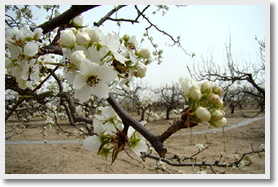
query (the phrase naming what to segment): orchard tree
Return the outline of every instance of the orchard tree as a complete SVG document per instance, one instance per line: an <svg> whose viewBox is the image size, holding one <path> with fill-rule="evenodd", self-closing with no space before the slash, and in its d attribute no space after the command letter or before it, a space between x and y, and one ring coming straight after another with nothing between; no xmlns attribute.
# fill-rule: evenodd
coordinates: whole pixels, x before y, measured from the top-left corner
<svg viewBox="0 0 278 187"><path fill-rule="evenodd" d="M168 138L181 129L197 126L201 122L217 128L226 126L227 121L223 111L222 90L218 85L207 82L200 84L189 78L182 77L179 82L183 92L182 96L188 105L182 111L179 118L160 134L155 134L128 114L114 97L111 91L115 86L128 86L135 77L142 78L146 75L147 66L154 61L161 63L161 52L155 44L148 31L154 29L167 37L171 38L174 44L180 46L179 38L176 39L153 23L145 12L152 6L132 6L137 15L133 18L119 18L112 16L124 8L124 5L115 6L91 26L84 26L82 14L87 11L93 11L102 7L98 5L74 5L59 15L57 6L36 6L44 9L50 13L49 20L39 25L35 25L32 21L33 17L31 6L5 6L6 13L5 26L5 53L6 105L6 123L14 113L32 110L29 114L29 118L36 118L36 116L44 116L46 123L53 123L58 125L58 119L67 119L71 125L81 131L84 138L84 145L87 150L94 151L107 158L111 154L112 164L117 158L118 154L126 149L130 149L143 159L150 158L158 161L158 168L163 170L162 162L177 166L209 166L214 173L213 166L220 167L238 167L245 156L249 154L263 152L264 148L244 154L235 161L230 163L217 161L210 163L204 161L191 163L183 162L187 159L178 159L176 163L170 160L164 143ZM153 53L147 48L141 48L136 38L128 33L120 36L115 33L104 34L100 28L108 21L137 23L145 21L149 24L145 31L145 35L154 47ZM169 6L158 5L155 11L167 12ZM198 152L191 157L192 158L207 148L198 145ZM10 15L8 11L13 11L15 16ZM162 95L169 94L167 90ZM154 150L158 155L153 154Z"/></svg>
<svg viewBox="0 0 278 187"><path fill-rule="evenodd" d="M174 109L178 109L182 108L185 103L182 95L183 95L182 89L181 89L179 84L178 83L174 83L171 85L165 85L161 88L158 88L157 91L156 90L159 99L159 103L163 109L164 108L165 108L166 118L168 121L170 118L170 112Z"/></svg>

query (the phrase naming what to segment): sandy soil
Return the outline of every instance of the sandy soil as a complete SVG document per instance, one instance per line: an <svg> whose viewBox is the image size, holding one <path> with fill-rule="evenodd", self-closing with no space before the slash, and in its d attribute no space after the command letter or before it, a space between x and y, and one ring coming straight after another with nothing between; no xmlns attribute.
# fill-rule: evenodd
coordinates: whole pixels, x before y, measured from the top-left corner
<svg viewBox="0 0 278 187"><path fill-rule="evenodd" d="M189 174L196 173L202 169L208 173L212 173L211 168L187 167L175 167L165 164L167 171L155 170L156 161L148 158L144 161L138 157L131 151L122 152L118 155L118 159L111 165L111 158L106 159L93 152L86 151L82 144L77 143L75 144L43 144L21 145L5 145L5 173L8 174L144 174L167 173L185 173ZM256 151L260 145L265 143L265 120L260 120L248 125L227 131L225 140L222 132L207 134L193 134L190 139L190 135L179 135L171 137L164 143L168 151L167 158L173 157L176 153L183 157L188 157L197 152L196 144L211 145L208 149L196 156L196 161L214 162L219 159L222 153L221 162L231 162L235 161L234 155L251 151L252 146ZM265 158L261 157L257 154L252 154L247 158L252 159L252 165L236 168L228 168L214 167L213 169L219 173L224 172L230 174L265 174ZM21 134L12 137L8 140L43 140L41 133L43 127L39 126L33 126ZM172 120L160 120L147 123L147 126L151 131L158 134L168 127ZM52 128L47 130L48 135L44 139L51 140L73 139L77 137L68 137ZM247 119L234 115L236 116L228 116L228 124L233 124ZM193 132L203 130L209 128L205 125L200 125L191 129ZM10 129L15 124L7 123L6 130ZM189 129L183 129L178 133L189 132ZM226 144L223 143L226 139Z"/></svg>

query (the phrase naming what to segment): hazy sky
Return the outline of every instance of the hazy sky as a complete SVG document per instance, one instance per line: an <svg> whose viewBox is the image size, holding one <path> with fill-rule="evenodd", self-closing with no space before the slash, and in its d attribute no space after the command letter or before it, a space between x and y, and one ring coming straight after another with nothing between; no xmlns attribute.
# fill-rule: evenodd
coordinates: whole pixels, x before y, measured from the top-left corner
<svg viewBox="0 0 278 187"><path fill-rule="evenodd" d="M182 76L189 76L186 66L192 67L193 64L198 65L202 64L201 56L205 59L213 57L215 63L220 64L225 64L225 46L229 41L229 36L231 36L232 52L236 60L240 64L246 62L259 63L258 57L259 49L255 36L264 41L265 33L265 5L191 5L185 7L179 8L175 6L171 6L168 12L163 17L161 11L154 15L152 13L156 8L150 8L146 13L150 20L162 30L170 34L174 37L181 36L181 43L184 49L189 53L195 53L196 57L192 58L184 53L179 47L168 47L172 42L169 38L152 28L150 32L154 39L154 43L158 44L159 48L163 49L164 53L163 63L159 65L155 62L148 66L147 74L143 81L155 86L159 86L162 84L169 84L178 80ZM139 24L123 23L120 29L115 22L107 21L100 27L104 33L111 32L119 33L121 37L123 34L135 35L138 41L140 41L146 28L150 25L145 21L140 19ZM110 5L96 8L83 14L86 23L90 26L97 21L114 7ZM134 19L137 14L133 7L123 7L117 14L118 18ZM145 41L141 47L150 47L149 41ZM69 6L62 6L62 13Z"/></svg>

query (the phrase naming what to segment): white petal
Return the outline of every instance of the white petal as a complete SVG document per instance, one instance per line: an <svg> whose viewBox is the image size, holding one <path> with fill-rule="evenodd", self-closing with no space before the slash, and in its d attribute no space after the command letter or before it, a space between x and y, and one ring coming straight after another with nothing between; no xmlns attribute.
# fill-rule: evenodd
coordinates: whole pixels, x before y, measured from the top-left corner
<svg viewBox="0 0 278 187"><path fill-rule="evenodd" d="M96 73L101 80L107 83L112 81L116 79L117 77L117 72L113 70L113 67L112 66L108 66L106 63L105 65L99 66Z"/></svg>
<svg viewBox="0 0 278 187"><path fill-rule="evenodd" d="M99 65L95 63L92 63L90 60L86 59L85 61L84 59L80 65L80 68L81 74L86 75L84 76L89 75L95 73L96 70L97 72L97 67L98 69Z"/></svg>
<svg viewBox="0 0 278 187"><path fill-rule="evenodd" d="M73 88L76 89L80 89L84 87L86 83L86 77L85 76L81 74L77 74L73 82Z"/></svg>
<svg viewBox="0 0 278 187"><path fill-rule="evenodd" d="M109 86L103 83L99 83L97 86L92 88L93 94L98 97L100 98L107 99L109 97L108 93L110 92L110 88L108 87Z"/></svg>
<svg viewBox="0 0 278 187"><path fill-rule="evenodd" d="M105 123L104 126L105 134L114 134L112 133L117 131L116 130L113 124L111 123Z"/></svg>
<svg viewBox="0 0 278 187"><path fill-rule="evenodd" d="M96 118L94 118L93 123L94 128L94 132L100 135L104 130L103 124Z"/></svg>
<svg viewBox="0 0 278 187"><path fill-rule="evenodd" d="M129 139L135 131L135 129L134 128L130 126L128 129L128 132L127 135Z"/></svg>
<svg viewBox="0 0 278 187"><path fill-rule="evenodd" d="M92 89L90 87L86 86L83 87L83 88L79 90L75 90L75 92L74 97L78 99L82 102L84 102L88 100L90 95L92 94Z"/></svg>
<svg viewBox="0 0 278 187"><path fill-rule="evenodd" d="M118 61L123 63L128 60L124 57L124 56L117 52L113 52L113 54L116 60L118 60Z"/></svg>
<svg viewBox="0 0 278 187"><path fill-rule="evenodd" d="M72 72L65 69L64 68L63 74L69 81L72 85L74 81L77 74L76 72Z"/></svg>
<svg viewBox="0 0 278 187"><path fill-rule="evenodd" d="M137 145L136 147L132 147L131 149L139 156L141 155L140 152L147 152L148 151L148 147L145 143L145 141L141 140L140 140Z"/></svg>
<svg viewBox="0 0 278 187"><path fill-rule="evenodd" d="M92 151L97 151L99 148L101 144L100 140L98 136L91 136L87 137L84 141L83 144L87 150Z"/></svg>
<svg viewBox="0 0 278 187"><path fill-rule="evenodd" d="M111 118L117 115L113 108L111 107L106 107L102 109L102 112L103 116L107 117L105 118L107 119Z"/></svg>

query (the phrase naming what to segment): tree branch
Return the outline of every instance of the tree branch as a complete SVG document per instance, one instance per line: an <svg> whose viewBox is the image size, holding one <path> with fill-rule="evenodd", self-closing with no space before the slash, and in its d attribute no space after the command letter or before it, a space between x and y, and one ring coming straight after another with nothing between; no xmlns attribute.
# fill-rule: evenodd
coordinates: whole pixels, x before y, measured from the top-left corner
<svg viewBox="0 0 278 187"><path fill-rule="evenodd" d="M70 20L84 12L97 7L100 5L72 5L74 6L70 6L72 7L60 15L38 26L39 27L43 29L43 34L45 34L60 26L61 25L69 23Z"/></svg>
<svg viewBox="0 0 278 187"><path fill-rule="evenodd" d="M125 125L129 125L131 126L137 131L145 138L149 141L156 151L161 157L164 157L167 151L163 146L164 145L160 142L158 137L153 134L140 123L129 115L119 104L110 93L108 100L107 98L107 100L108 102L116 112L122 120Z"/></svg>
<svg viewBox="0 0 278 187"><path fill-rule="evenodd" d="M106 20L111 19L110 16L112 15L120 9L126 6L127 5L120 5L116 7L110 11L102 18L97 22L94 22L94 26L98 27L102 25Z"/></svg>

